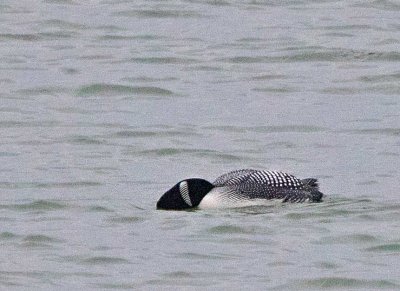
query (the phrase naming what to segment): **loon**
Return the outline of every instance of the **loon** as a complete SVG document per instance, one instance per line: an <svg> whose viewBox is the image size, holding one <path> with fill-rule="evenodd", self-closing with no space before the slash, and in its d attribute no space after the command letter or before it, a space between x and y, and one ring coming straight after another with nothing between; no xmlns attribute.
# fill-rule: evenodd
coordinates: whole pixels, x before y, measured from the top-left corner
<svg viewBox="0 0 400 291"><path fill-rule="evenodd" d="M289 174L283 172L248 169L240 169L224 174L211 183L206 180L198 178L191 178L180 181L168 191L164 193L157 203L157 209L176 210L183 210L197 207L202 208L237 207L256 205L260 205L267 200L279 199L283 202L317 202L321 201L323 195L319 190L318 180L314 178L309 178L301 180Z"/></svg>

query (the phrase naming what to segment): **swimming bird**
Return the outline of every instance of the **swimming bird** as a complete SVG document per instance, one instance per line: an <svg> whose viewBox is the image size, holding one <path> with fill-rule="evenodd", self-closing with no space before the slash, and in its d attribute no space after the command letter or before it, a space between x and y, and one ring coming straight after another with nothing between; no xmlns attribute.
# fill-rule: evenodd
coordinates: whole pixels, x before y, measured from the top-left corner
<svg viewBox="0 0 400 291"><path fill-rule="evenodd" d="M239 207L264 204L267 200L280 200L283 202L317 202L321 201L323 195L319 190L318 180L314 178L309 178L301 180L292 175L283 172L248 169L242 169L227 173L219 177L212 183L200 178L192 178L183 180L179 182L161 196L157 203L157 209L180 210L198 207L203 208L234 207Z"/></svg>

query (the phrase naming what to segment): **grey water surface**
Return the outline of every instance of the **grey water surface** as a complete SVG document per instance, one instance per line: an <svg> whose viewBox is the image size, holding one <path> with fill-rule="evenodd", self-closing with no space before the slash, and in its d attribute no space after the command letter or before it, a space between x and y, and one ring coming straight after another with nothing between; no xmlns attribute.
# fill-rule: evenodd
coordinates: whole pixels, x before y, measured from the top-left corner
<svg viewBox="0 0 400 291"><path fill-rule="evenodd" d="M347 290L400 289L400 4L393 0L269 0L260 1L209 0L132 1L94 0L2 0L0 4L0 289L51 290L123 289L212 290ZM154 204L162 194L179 180L190 177L201 177L211 181L225 172L241 168L250 168L287 171L301 178L317 177L326 196L321 204L274 204L269 207L184 211L157 211Z"/></svg>

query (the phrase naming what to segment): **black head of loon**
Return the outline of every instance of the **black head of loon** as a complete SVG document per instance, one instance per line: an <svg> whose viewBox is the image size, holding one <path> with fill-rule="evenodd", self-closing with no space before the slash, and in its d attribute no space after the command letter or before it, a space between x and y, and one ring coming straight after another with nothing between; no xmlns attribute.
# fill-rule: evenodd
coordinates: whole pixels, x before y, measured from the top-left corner
<svg viewBox="0 0 400 291"><path fill-rule="evenodd" d="M181 210L191 208L198 206L205 195L211 191L214 187L211 183L203 179L193 178L181 181L171 188L171 189L164 193L157 203L157 209L176 210Z"/></svg>

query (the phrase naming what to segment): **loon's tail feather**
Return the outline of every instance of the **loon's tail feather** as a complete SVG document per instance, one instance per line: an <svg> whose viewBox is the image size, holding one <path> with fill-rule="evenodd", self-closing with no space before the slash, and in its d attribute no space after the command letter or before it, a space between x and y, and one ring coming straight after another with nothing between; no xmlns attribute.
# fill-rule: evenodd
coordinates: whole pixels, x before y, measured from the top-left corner
<svg viewBox="0 0 400 291"><path fill-rule="evenodd" d="M310 201L315 202L320 202L323 196L323 193L322 193L316 189L314 190L312 190L310 194L311 194L311 196Z"/></svg>
<svg viewBox="0 0 400 291"><path fill-rule="evenodd" d="M320 202L324 194L315 189L307 190L289 189L285 189L283 192L279 193L274 197L270 198L270 199L282 197L283 195L283 202L295 202L299 203L307 201L312 202Z"/></svg>
<svg viewBox="0 0 400 291"><path fill-rule="evenodd" d="M310 201L315 202L320 202L324 194L319 191L319 187L318 180L314 178L307 178L300 181L305 185L305 189L309 190L309 192L310 198L309 196Z"/></svg>
<svg viewBox="0 0 400 291"><path fill-rule="evenodd" d="M308 188L312 188L316 190L319 190L319 187L318 180L314 178L308 178L301 180L302 184L304 184L304 186Z"/></svg>

